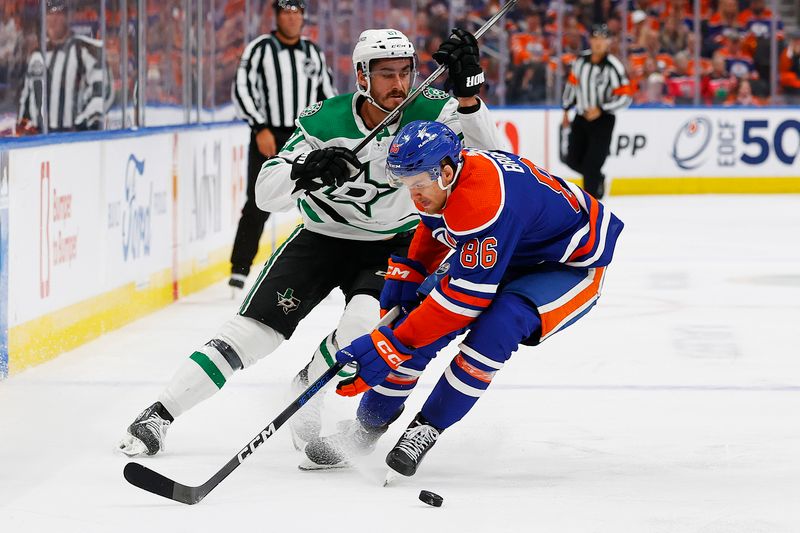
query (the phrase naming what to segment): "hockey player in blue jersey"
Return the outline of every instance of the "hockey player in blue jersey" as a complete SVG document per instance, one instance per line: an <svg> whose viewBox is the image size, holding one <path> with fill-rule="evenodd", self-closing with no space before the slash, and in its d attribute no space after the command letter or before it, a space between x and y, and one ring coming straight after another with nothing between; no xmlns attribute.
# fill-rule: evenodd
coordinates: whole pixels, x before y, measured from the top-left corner
<svg viewBox="0 0 800 533"><path fill-rule="evenodd" d="M331 467L345 464L352 456L368 453L398 415L429 361L458 334L468 330L459 350L421 409L387 457L387 464L402 475L411 476L442 432L465 416L520 344L536 345L582 318L596 302L623 223L591 195L519 156L501 151L462 149L456 134L441 122L417 121L405 126L390 145L386 172L395 185L407 187L422 217L406 257L391 256L380 303L383 311L399 304L406 313L391 327L382 327L357 339L336 354L337 361L358 363L357 375L336 385L338 393L347 397L364 393L355 419L339 433L310 442L304 450L313 464ZM435 286L420 304L417 293L421 283L452 250L450 258L439 268Z"/></svg>

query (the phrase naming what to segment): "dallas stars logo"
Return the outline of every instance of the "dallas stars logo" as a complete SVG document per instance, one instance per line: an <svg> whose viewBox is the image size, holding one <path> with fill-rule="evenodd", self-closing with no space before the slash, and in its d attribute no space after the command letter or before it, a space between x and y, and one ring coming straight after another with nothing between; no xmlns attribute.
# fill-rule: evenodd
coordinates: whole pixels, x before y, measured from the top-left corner
<svg viewBox="0 0 800 533"><path fill-rule="evenodd" d="M296 310L301 302L301 301L293 296L293 288L287 288L283 294L277 291L278 300L277 305L283 309L284 313L288 315L292 311Z"/></svg>
<svg viewBox="0 0 800 533"><path fill-rule="evenodd" d="M368 165L362 174L354 181L345 183L340 187L329 187L323 191L325 196L332 202L351 205L367 217L372 217L371 207L383 197L398 191L387 183L381 183L370 178L370 170Z"/></svg>

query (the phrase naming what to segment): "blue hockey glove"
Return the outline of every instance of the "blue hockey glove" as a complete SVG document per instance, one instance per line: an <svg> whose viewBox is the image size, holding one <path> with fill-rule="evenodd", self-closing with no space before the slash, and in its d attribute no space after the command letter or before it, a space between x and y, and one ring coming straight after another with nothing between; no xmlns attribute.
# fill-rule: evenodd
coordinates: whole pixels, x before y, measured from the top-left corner
<svg viewBox="0 0 800 533"><path fill-rule="evenodd" d="M415 351L403 345L394 335L390 328L383 326L371 333L357 338L350 345L336 352L336 361L343 363L357 362L358 370L354 376L338 383L336 389L337 394L344 396L355 396L383 382L392 370L396 370L401 364L411 359Z"/></svg>
<svg viewBox="0 0 800 533"><path fill-rule="evenodd" d="M392 254L390 257L385 277L385 283L380 295L381 317L388 310L396 306L400 306L403 313L407 314L419 305L419 297L417 291L427 274L425 267L420 263L411 259Z"/></svg>

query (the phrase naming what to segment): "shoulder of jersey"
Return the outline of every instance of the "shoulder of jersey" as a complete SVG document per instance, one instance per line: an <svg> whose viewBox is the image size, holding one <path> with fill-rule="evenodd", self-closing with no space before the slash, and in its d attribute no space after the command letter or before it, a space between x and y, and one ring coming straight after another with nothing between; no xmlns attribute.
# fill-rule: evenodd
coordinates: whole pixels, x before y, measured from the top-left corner
<svg viewBox="0 0 800 533"><path fill-rule="evenodd" d="M453 191L448 199L446 207L443 213L446 226L453 234L465 235L481 231L489 227L497 221L505 204L505 187L502 173L494 161L479 151L466 150L462 153L465 159L464 166Z"/></svg>
<svg viewBox="0 0 800 533"><path fill-rule="evenodd" d="M355 139L365 137L359 129L355 121L352 108L353 93L347 93L310 105L302 111L297 120L298 124L307 134L324 142L336 138L348 138Z"/></svg>
<svg viewBox="0 0 800 533"><path fill-rule="evenodd" d="M413 121L418 120L436 120L441 116L444 108L449 105L455 109L458 102L447 93L432 87L427 87L403 112L399 127L400 128Z"/></svg>

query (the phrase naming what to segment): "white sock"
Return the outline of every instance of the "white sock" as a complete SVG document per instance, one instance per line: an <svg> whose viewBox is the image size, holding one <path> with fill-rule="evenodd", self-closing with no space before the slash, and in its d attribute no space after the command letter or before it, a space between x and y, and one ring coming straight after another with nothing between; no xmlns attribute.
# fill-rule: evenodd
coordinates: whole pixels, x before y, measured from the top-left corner
<svg viewBox="0 0 800 533"><path fill-rule="evenodd" d="M213 345L206 344L192 354L180 367L158 399L173 417L178 417L184 412L214 395L240 367L246 368L275 350L285 338L271 328L253 319L237 315L222 326L215 338L227 344L233 350L232 363Z"/></svg>

